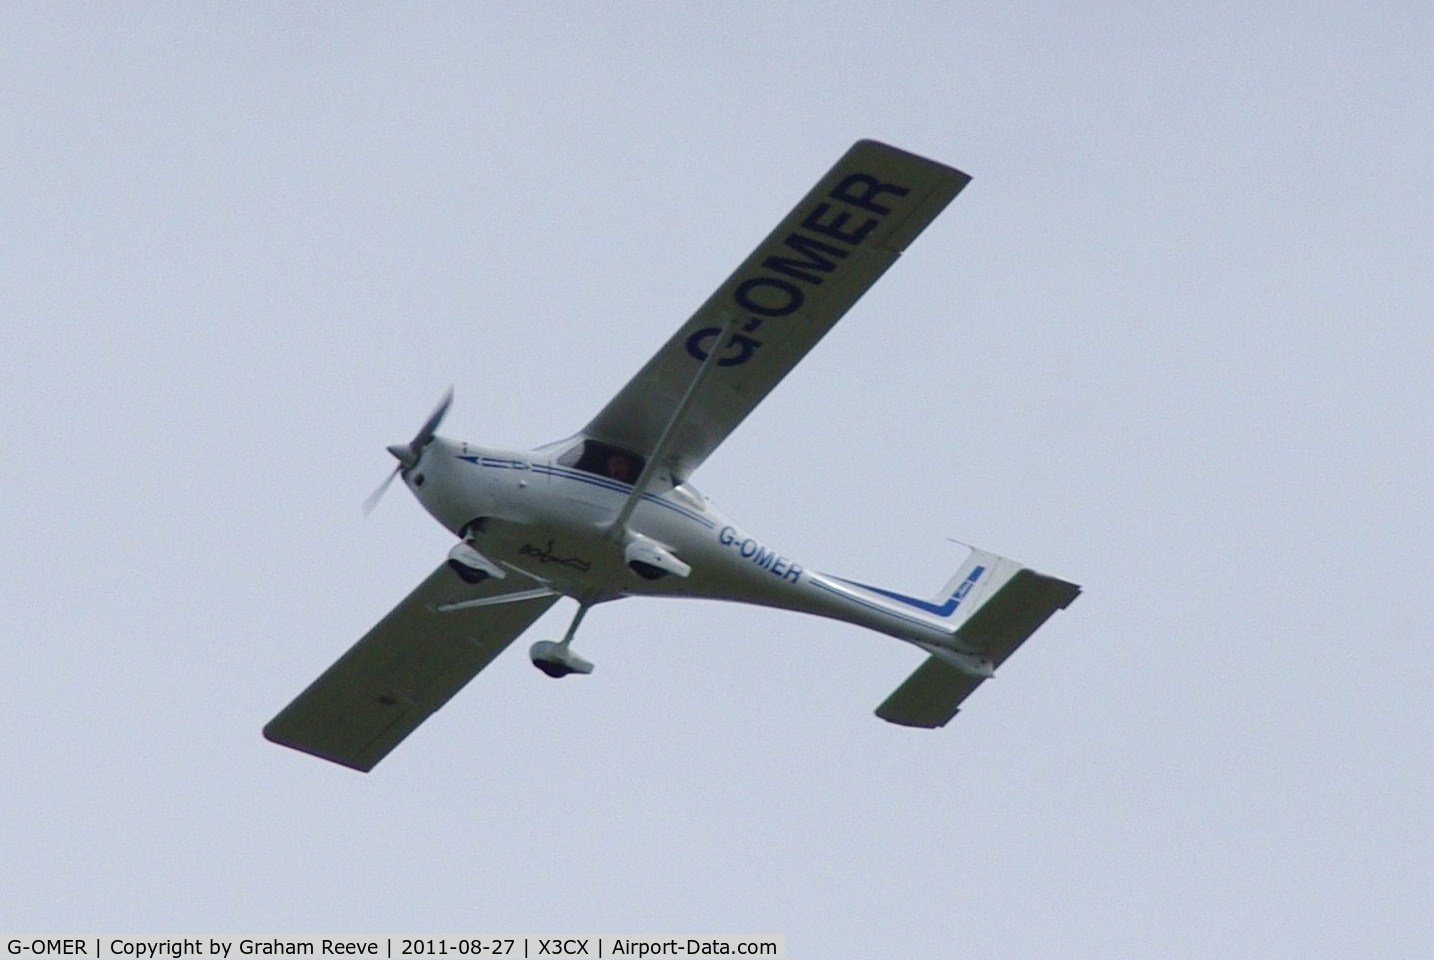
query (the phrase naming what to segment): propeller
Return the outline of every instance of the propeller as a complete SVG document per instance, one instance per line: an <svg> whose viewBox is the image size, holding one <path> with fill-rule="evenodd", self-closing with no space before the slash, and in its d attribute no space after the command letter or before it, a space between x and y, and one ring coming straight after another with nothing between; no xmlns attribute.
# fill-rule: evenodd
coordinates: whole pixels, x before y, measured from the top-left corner
<svg viewBox="0 0 1434 960"><path fill-rule="evenodd" d="M364 502L363 511L366 516L371 512L384 495L394 479L406 470L411 469L417 465L425 448L433 439L438 428L446 414L453 398L453 388L450 386L427 420L409 443L388 445L386 449L399 463L374 492Z"/></svg>

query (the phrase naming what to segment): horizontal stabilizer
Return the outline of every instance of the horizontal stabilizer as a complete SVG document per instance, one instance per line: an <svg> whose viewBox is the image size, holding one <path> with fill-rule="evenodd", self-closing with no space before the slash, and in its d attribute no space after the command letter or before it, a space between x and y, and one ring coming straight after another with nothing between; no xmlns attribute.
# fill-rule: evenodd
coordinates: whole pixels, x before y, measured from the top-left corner
<svg viewBox="0 0 1434 960"><path fill-rule="evenodd" d="M1081 592L1076 585L1022 568L961 624L954 634L960 645L999 666L1056 611L1069 605ZM942 727L956 715L962 702L985 680L934 654L877 708L876 715L898 725L928 728Z"/></svg>
<svg viewBox="0 0 1434 960"><path fill-rule="evenodd" d="M936 728L943 726L959 712L959 706L984 680L932 655L876 709L876 715L885 721L909 727Z"/></svg>
<svg viewBox="0 0 1434 960"><path fill-rule="evenodd" d="M955 632L962 646L980 653L998 666L1056 612L1068 606L1082 592L1079 586L1023 568L986 602L979 607Z"/></svg>

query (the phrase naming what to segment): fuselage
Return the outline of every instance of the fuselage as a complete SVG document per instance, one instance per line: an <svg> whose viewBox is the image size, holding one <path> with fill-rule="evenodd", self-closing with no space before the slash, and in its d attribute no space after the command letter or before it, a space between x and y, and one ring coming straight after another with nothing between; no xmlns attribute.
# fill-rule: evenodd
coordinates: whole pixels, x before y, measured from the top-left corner
<svg viewBox="0 0 1434 960"><path fill-rule="evenodd" d="M581 603L597 603L629 596L659 596L719 599L781 608L841 620L920 644L949 645L951 631L920 609L905 609L849 582L816 572L746 531L688 483L676 483L664 471L655 475L623 531L611 529L637 478L635 470L611 469L580 456L582 437L530 451L500 450L437 437L403 478L417 499L442 525L494 563L519 572ZM690 567L690 574L647 577L635 571L625 550L635 537L656 543Z"/></svg>

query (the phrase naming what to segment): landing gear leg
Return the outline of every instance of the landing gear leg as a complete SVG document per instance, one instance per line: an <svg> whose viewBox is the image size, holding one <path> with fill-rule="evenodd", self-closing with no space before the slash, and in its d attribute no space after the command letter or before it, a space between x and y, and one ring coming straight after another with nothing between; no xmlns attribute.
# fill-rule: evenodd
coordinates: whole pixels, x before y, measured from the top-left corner
<svg viewBox="0 0 1434 960"><path fill-rule="evenodd" d="M573 673L590 674L594 668L593 664L571 651L570 646L578 627L591 604L585 602L580 604L575 616L562 640L558 642L548 641L537 641L530 649L530 658L535 666L550 677L559 678Z"/></svg>

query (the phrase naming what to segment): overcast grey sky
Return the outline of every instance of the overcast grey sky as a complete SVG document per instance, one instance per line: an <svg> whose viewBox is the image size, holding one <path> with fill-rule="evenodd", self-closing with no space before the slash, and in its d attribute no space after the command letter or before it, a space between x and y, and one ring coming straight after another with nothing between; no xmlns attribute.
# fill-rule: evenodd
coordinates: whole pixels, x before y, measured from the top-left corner
<svg viewBox="0 0 1434 960"><path fill-rule="evenodd" d="M790 957L1428 957L1434 946L1434 680L1431 482L1434 18L1424 4L965 4L561 5L521 15L506 6L8 4L0 16L0 395L9 468L0 518L4 621L0 929L141 933L784 932ZM578 643L598 672L555 684L530 667L520 648L565 627L565 602L367 778L262 741L259 727L435 566L450 540L400 488L365 522L358 507L448 384L457 391L445 433L493 445L531 446L568 435L588 420L854 140L871 136L963 168L974 183L694 478L722 508L803 564L922 593L940 586L960 556L945 537L976 543L1086 586L941 732L895 729L870 712L921 660L910 647L852 628L764 609L635 600L594 610Z"/></svg>

